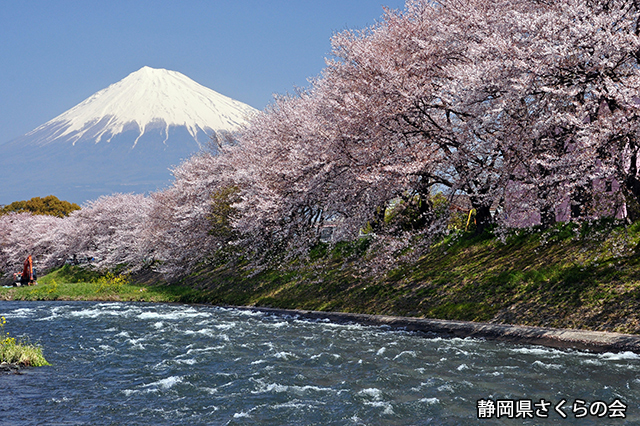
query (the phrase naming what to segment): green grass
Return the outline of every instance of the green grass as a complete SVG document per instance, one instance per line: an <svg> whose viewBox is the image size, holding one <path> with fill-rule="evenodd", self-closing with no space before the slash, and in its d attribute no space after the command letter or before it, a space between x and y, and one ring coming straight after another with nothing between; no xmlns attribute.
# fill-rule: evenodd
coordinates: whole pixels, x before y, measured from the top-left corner
<svg viewBox="0 0 640 426"><path fill-rule="evenodd" d="M0 300L88 300L121 301L174 302L204 302L202 291L191 287L182 285L170 285L161 281L151 285L139 283L129 277L112 274L103 274L80 267L67 265L48 274L38 279L38 285L26 287L6 288L0 288Z"/></svg>
<svg viewBox="0 0 640 426"><path fill-rule="evenodd" d="M0 316L0 328L2 337L0 340L0 363L19 364L19 365L37 367L50 365L46 360L43 355L42 347L38 345L22 341L17 341L16 338L10 337L9 333L4 331L4 327L6 323L6 319Z"/></svg>

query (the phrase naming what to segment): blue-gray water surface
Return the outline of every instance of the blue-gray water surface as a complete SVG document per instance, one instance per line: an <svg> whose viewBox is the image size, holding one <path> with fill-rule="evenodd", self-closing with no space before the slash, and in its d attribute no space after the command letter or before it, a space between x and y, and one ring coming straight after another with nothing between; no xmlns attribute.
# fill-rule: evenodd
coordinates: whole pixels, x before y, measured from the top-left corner
<svg viewBox="0 0 640 426"><path fill-rule="evenodd" d="M217 307L161 304L72 302L0 302L0 315L6 317L5 331L41 344L52 366L25 370L19 375L0 375L0 425L437 425L552 424L607 425L640 424L640 357L634 353L596 354L471 339L430 338L416 334L354 324L335 324Z"/></svg>

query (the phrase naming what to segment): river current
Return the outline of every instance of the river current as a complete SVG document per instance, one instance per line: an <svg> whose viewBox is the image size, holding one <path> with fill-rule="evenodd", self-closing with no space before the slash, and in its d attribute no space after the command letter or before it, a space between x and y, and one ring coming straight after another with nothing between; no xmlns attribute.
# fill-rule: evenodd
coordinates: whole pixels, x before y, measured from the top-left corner
<svg viewBox="0 0 640 426"><path fill-rule="evenodd" d="M340 324L216 307L163 304L71 302L0 302L0 315L7 317L5 331L41 344L51 366L22 370L22 374L0 374L0 425L432 425L557 424L598 425L640 424L640 356L632 353L596 354L472 339L429 338L418 334L355 324Z"/></svg>

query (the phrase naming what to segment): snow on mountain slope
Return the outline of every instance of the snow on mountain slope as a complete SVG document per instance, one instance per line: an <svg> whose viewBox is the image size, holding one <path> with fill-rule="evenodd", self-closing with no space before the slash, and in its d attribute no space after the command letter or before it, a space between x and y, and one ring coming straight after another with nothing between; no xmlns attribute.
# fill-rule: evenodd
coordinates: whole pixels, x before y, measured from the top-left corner
<svg viewBox="0 0 640 426"><path fill-rule="evenodd" d="M169 126L185 126L191 136L196 140L199 131L223 130L232 131L245 122L256 110L247 105L220 94L197 83L179 72L162 69L155 69L145 66L122 80L98 92L79 104L27 134L26 136L35 135L46 129L56 129L47 138L38 142L45 144L57 139L69 138L73 143L89 135L96 143L104 141L109 142L114 136L128 130L137 130L139 134L134 142L134 146L149 128L163 128L165 136L165 144L169 134Z"/></svg>
<svg viewBox="0 0 640 426"><path fill-rule="evenodd" d="M218 93L195 82L179 72L144 67L120 81L96 93L79 104L23 136L0 146L0 204L53 194L62 199L81 204L100 196L118 192L151 192L166 186L171 182L170 168L177 165L198 151L215 133L235 131L258 111L253 108Z"/></svg>

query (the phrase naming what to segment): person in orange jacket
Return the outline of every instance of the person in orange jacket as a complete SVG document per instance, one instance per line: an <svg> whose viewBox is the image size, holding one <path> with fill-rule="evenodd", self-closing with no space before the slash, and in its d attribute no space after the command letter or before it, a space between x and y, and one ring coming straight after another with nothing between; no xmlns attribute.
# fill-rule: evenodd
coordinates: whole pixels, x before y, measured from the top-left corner
<svg viewBox="0 0 640 426"><path fill-rule="evenodd" d="M20 281L22 285L33 285L33 264L32 257L30 254L25 261L24 264L23 269L22 276Z"/></svg>

